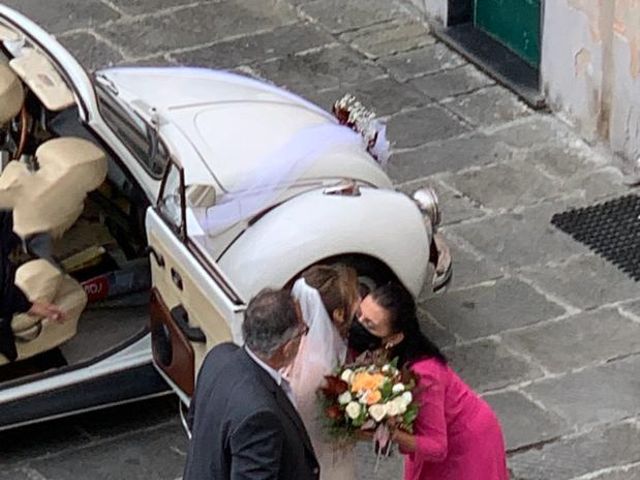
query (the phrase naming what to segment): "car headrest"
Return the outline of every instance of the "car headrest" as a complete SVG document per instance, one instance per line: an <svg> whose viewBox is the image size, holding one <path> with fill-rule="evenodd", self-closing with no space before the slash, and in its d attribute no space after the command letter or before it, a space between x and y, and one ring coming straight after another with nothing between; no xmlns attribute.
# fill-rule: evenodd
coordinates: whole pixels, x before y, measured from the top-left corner
<svg viewBox="0 0 640 480"><path fill-rule="evenodd" d="M12 119L17 116L24 102L24 90L21 81L8 65L0 63L0 125L8 123Z"/></svg>

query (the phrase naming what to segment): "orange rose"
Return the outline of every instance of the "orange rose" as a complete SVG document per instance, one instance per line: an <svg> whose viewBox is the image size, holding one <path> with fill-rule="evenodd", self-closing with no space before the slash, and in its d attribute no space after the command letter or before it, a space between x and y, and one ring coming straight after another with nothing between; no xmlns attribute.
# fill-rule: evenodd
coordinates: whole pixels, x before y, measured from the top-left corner
<svg viewBox="0 0 640 480"><path fill-rule="evenodd" d="M382 396L381 392L380 391L376 389L377 390L368 391L366 395L366 401L368 405L372 405L375 404L381 400Z"/></svg>
<svg viewBox="0 0 640 480"><path fill-rule="evenodd" d="M384 375L378 373L374 374L370 374L366 372L361 372L355 374L353 379L351 388L352 392L366 391L370 391L375 390L382 386L385 378Z"/></svg>

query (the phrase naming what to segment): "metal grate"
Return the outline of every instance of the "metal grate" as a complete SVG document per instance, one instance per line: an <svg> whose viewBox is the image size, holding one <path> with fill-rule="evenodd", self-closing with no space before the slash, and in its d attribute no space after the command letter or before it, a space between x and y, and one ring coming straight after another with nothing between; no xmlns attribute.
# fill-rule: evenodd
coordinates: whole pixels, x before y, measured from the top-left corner
<svg viewBox="0 0 640 480"><path fill-rule="evenodd" d="M595 252L610 261L636 281L640 281L640 196L632 194L609 201L584 208L573 209L554 215L550 221L553 225L572 236L576 240L586 245Z"/></svg>

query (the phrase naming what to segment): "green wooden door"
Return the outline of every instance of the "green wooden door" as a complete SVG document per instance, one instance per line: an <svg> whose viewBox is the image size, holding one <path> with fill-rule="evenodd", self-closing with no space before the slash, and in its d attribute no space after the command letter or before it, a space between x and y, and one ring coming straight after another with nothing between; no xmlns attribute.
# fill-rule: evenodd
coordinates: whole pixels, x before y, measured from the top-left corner
<svg viewBox="0 0 640 480"><path fill-rule="evenodd" d="M513 51L531 65L538 67L540 60L540 35L541 13L541 0L475 0L474 22L476 26L495 38Z"/></svg>

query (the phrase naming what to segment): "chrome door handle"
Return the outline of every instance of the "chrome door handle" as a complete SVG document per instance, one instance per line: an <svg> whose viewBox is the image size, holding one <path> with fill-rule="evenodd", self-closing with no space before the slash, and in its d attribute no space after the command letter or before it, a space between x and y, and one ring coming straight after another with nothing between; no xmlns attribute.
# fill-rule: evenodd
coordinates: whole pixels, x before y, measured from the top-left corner
<svg viewBox="0 0 640 480"><path fill-rule="evenodd" d="M175 286L181 291L183 290L183 283L181 275L173 268L171 268L171 278Z"/></svg>
<svg viewBox="0 0 640 480"><path fill-rule="evenodd" d="M164 268L165 266L165 262L163 256L156 251L152 246L148 246L146 249L146 253L154 257L156 263L160 268Z"/></svg>

